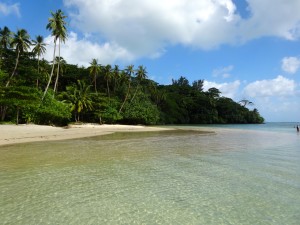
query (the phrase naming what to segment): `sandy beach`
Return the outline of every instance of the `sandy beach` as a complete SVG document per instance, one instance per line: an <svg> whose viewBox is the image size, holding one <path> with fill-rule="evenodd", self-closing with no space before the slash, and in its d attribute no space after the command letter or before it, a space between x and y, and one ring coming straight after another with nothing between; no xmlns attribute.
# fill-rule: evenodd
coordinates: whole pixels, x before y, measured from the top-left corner
<svg viewBox="0 0 300 225"><path fill-rule="evenodd" d="M43 141L48 140L46 141L57 140L72 139L88 137L110 134L116 132L136 132L157 131L170 130L171 128L150 127L144 126L120 125L102 125L92 124L74 125L70 125L67 127L58 127L27 124L21 125L0 125L0 146L4 145L21 143Z"/></svg>

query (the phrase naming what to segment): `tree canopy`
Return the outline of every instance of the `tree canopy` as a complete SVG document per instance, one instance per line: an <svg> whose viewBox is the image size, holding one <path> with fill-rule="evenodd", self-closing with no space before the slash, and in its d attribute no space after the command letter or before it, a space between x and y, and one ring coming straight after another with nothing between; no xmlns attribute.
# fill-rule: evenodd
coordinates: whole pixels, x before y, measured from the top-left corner
<svg viewBox="0 0 300 225"><path fill-rule="evenodd" d="M53 61L49 62L41 58L47 49L41 36L37 36L35 40L31 40L29 35L25 29L21 29L14 33L5 25L0 31L0 122L28 123L65 125L70 122L112 123L135 124L201 124L224 123L262 123L264 120L255 108L251 109L253 104L250 100L243 100L236 102L229 98L223 97L221 92L216 88L211 88L205 92L203 88L203 79L190 82L186 77L182 76L177 79L173 79L171 85L161 85L148 78L147 68L142 65L137 66L131 65L122 68L118 65L103 65L96 59L91 59L90 67L80 67L68 63L60 55L56 56L54 47ZM55 46L58 39L58 48L64 42L67 37L65 17L62 11L58 10L52 16L46 26L50 31L54 39ZM56 78L52 75L56 73Z"/></svg>

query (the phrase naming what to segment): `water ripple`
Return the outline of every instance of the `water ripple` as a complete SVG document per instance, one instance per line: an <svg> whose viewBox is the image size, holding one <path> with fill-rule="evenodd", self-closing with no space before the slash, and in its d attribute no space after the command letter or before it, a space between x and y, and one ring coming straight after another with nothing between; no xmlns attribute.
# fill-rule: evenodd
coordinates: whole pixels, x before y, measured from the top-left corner
<svg viewBox="0 0 300 225"><path fill-rule="evenodd" d="M0 221L4 224L201 224L297 224L300 219L300 169L299 138L289 134L247 131L248 132L231 131L229 132L220 132L215 135L204 135L196 133L182 133L122 134L78 140L27 144L1 147L0 162L0 182L1 202Z"/></svg>

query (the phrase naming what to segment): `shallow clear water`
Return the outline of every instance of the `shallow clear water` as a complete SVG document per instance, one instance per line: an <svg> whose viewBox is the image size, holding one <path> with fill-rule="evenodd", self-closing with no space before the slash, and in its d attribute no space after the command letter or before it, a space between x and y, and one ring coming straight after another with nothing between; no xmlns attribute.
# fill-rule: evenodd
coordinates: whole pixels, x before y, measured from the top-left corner
<svg viewBox="0 0 300 225"><path fill-rule="evenodd" d="M203 224L286 224L300 224L300 135L295 132L271 132L260 129L233 129L205 135L194 132L168 132L115 134L100 137L75 140L23 144L0 147L0 218L1 224Z"/></svg>

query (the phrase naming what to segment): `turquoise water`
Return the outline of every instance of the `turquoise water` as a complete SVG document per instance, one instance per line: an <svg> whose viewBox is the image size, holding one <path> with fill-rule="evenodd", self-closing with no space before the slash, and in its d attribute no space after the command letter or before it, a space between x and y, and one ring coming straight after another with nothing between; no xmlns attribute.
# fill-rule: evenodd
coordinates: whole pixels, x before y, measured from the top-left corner
<svg viewBox="0 0 300 225"><path fill-rule="evenodd" d="M220 125L201 125L201 127L220 128L240 129L245 130L265 131L272 132L278 132L291 133L295 133L296 129L296 126L299 125L300 127L300 122L267 122L269 123L259 124L240 124Z"/></svg>
<svg viewBox="0 0 300 225"><path fill-rule="evenodd" d="M297 134L293 126L283 126L283 124L266 124L264 128L262 125L225 126L230 130L220 130L216 127L216 134L205 135L195 132L167 132L115 134L99 137L74 140L23 144L0 147L0 218L1 224L205 224L276 224L281 225L300 224L300 134Z"/></svg>

